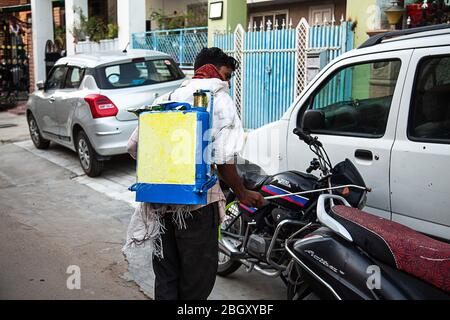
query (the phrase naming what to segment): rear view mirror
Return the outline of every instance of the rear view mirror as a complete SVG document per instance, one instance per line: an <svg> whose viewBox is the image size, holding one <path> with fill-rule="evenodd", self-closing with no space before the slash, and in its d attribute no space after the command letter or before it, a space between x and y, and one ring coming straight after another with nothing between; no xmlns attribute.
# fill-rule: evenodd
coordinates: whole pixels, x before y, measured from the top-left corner
<svg viewBox="0 0 450 320"><path fill-rule="evenodd" d="M45 88L45 86L44 81L38 81L36 84L37 89L40 90L44 90Z"/></svg>
<svg viewBox="0 0 450 320"><path fill-rule="evenodd" d="M304 132L310 132L312 131L324 129L325 125L325 116L323 111L319 110L309 110L304 113L302 121L302 128Z"/></svg>

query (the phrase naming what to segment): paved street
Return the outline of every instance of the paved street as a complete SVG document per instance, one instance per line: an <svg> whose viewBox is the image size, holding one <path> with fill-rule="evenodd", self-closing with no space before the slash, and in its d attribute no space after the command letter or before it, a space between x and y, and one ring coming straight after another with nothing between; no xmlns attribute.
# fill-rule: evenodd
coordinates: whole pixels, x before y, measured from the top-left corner
<svg viewBox="0 0 450 320"><path fill-rule="evenodd" d="M126 189L134 182L135 162L126 155L117 157L107 163L101 177L92 179L84 175L74 152L52 144L49 150L36 150L27 135L23 117L1 112L0 123L22 123L21 127L0 128L0 208L0 291L0 299L142 299L151 298L153 294L153 274L151 268L150 253L147 248L137 248L126 253L126 260L121 251L125 238L127 224L134 209L133 194ZM271 279L253 272L249 274L243 268L228 278L218 278L211 299L285 299L285 287L280 279ZM66 286L67 268L72 265L79 266L81 271L81 290L68 290Z"/></svg>

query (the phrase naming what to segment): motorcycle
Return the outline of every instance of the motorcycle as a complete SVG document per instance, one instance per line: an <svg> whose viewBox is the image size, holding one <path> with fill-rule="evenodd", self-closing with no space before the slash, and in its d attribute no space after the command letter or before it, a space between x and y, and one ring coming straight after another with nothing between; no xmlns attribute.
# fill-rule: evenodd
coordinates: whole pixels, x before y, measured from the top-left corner
<svg viewBox="0 0 450 320"><path fill-rule="evenodd" d="M293 235L286 240L284 248L291 258L287 269L288 299L295 300L314 298L331 299L360 299L373 300L386 299L390 300L407 299L419 300L428 299L450 299L450 244L431 238L398 223L369 214L341 195L330 193L323 193L318 198L316 204L317 219L320 225L306 234ZM304 133L299 136L306 142L314 138Z"/></svg>
<svg viewBox="0 0 450 320"><path fill-rule="evenodd" d="M288 285L289 264L291 260L285 249L285 241L292 236L299 236L318 227L316 209L317 201L321 193L329 193L341 195L353 206L362 208L365 203L367 189L361 176L355 166L347 159L333 167L329 158L321 142L317 139L305 134L301 129L293 131L302 140L309 145L310 149L316 156L311 162L305 173L297 171L288 171L269 176L260 167L251 163L237 164L238 173L241 177L246 188L261 193L268 202L261 208L252 208L236 201L235 196L230 188L221 181L222 187L227 195L226 218L220 227L218 275L226 276L234 272L244 264L248 273L253 270L270 277L280 277ZM307 111L304 116L304 125L313 126L317 116L316 111ZM317 177L311 173L317 170L321 173Z"/></svg>
<svg viewBox="0 0 450 320"><path fill-rule="evenodd" d="M450 244L436 240L395 222L377 217L353 207L341 196L329 194L319 196L317 207L317 214L322 226L301 239L289 239L286 243L286 249L292 259L289 277L290 282L290 300L302 299L312 292L318 297L323 299L406 300L422 300L426 299L441 300L450 300ZM334 205L335 201L344 205Z"/></svg>

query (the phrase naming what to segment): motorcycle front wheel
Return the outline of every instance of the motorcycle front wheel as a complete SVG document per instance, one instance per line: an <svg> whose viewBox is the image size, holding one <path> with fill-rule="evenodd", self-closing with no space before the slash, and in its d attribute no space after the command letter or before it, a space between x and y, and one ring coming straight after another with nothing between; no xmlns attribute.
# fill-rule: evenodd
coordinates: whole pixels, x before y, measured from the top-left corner
<svg viewBox="0 0 450 320"><path fill-rule="evenodd" d="M233 273L240 268L241 262L236 260L232 260L228 255L221 251L219 246L219 257L217 274L221 276L225 276L229 275ZM239 209L237 204L235 201L235 196L230 192L227 196L226 217L224 222L220 226L221 230L226 229L233 220L239 213ZM240 236L244 236L245 230L245 223L242 216L235 221L228 231ZM243 244L238 240L232 240L233 244L236 248L240 248ZM222 241L222 234L219 238L219 242Z"/></svg>
<svg viewBox="0 0 450 320"><path fill-rule="evenodd" d="M302 269L292 260L288 266L287 271L288 275L287 276L287 300L317 300L316 295L314 294L309 286L303 279L302 273L303 273Z"/></svg>

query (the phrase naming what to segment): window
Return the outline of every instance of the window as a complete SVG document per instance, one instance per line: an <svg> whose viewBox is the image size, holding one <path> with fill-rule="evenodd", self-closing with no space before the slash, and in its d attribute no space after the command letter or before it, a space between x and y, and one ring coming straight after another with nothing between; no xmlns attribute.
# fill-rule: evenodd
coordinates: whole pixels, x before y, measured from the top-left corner
<svg viewBox="0 0 450 320"><path fill-rule="evenodd" d="M416 81L412 96L408 130L408 135L411 140L440 143L450 143L450 56L441 56L439 57L429 57L425 58L420 62L416 76Z"/></svg>
<svg viewBox="0 0 450 320"><path fill-rule="evenodd" d="M84 73L84 69L83 69L76 67L70 67L67 74L65 88L72 89L77 89L79 86L83 77Z"/></svg>
<svg viewBox="0 0 450 320"><path fill-rule="evenodd" d="M288 13L287 9L282 11L278 11L258 13L251 14L251 20L250 22L253 27L256 27L254 31L260 31L267 30L267 24L269 20L271 24L271 29L275 29L275 25L278 25L278 29L282 29L283 21L287 27L288 21ZM261 29L261 25L263 25L263 29Z"/></svg>
<svg viewBox="0 0 450 320"><path fill-rule="evenodd" d="M385 132L390 108L401 65L400 60L392 60L388 61L380 61L349 66L339 70L327 80L309 100L309 109L319 109L323 111L325 116L325 126L319 133L375 138L382 137Z"/></svg>
<svg viewBox="0 0 450 320"><path fill-rule="evenodd" d="M48 79L47 78L45 89L48 90L53 90L62 88L64 84L67 68L66 66L57 66L52 69Z"/></svg>
<svg viewBox="0 0 450 320"><path fill-rule="evenodd" d="M334 5L322 5L320 6L311 6L309 9L309 23L312 24L324 24L325 21L329 22L333 19L334 13Z"/></svg>
<svg viewBox="0 0 450 320"><path fill-rule="evenodd" d="M107 66L100 69L100 86L104 89L109 89L122 88L146 85L181 79L185 76L180 69L176 66L172 60L168 59L162 60L152 60L118 64L117 65Z"/></svg>

